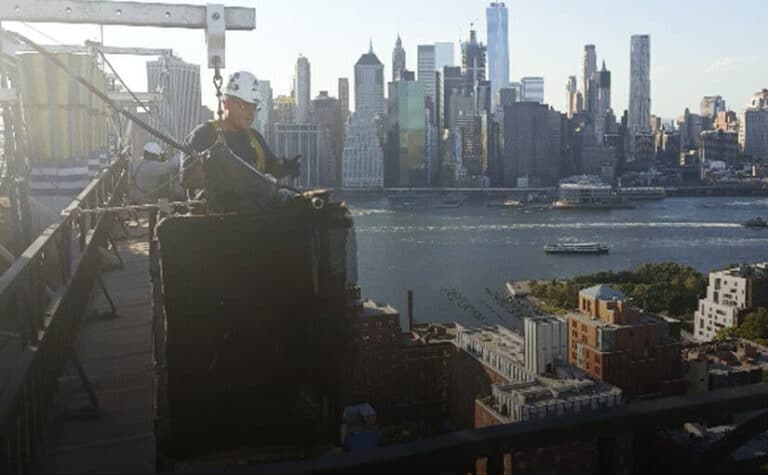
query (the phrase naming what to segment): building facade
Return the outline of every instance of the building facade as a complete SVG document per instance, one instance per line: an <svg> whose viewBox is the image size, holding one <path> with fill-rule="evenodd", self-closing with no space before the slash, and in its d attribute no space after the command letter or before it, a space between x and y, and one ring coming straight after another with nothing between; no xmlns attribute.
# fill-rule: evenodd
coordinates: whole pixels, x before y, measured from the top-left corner
<svg viewBox="0 0 768 475"><path fill-rule="evenodd" d="M273 122L269 128L267 136L267 143L278 157L292 158L301 155L301 165L299 177L295 178L295 185L302 188L318 187L320 183L322 154L320 136L317 124L301 124L277 123Z"/></svg>
<svg viewBox="0 0 768 475"><path fill-rule="evenodd" d="M533 102L543 104L544 102L544 77L523 77L521 80L521 100L524 102Z"/></svg>
<svg viewBox="0 0 768 475"><path fill-rule="evenodd" d="M392 81L398 81L400 78L402 72L406 70L406 52L402 45L402 40L399 34L398 34L395 47L393 50L392 59Z"/></svg>
<svg viewBox="0 0 768 475"><path fill-rule="evenodd" d="M360 190L381 189L384 185L384 159L383 152L373 115L369 112L362 111L353 113L346 129L342 163L342 187L347 190Z"/></svg>
<svg viewBox="0 0 768 475"><path fill-rule="evenodd" d="M597 64L596 49L594 44L588 44L584 46L584 52L582 76L582 94L584 101L585 110L588 114L592 114L597 105L597 92L596 88L597 74Z"/></svg>
<svg viewBox="0 0 768 475"><path fill-rule="evenodd" d="M681 365L679 339L679 322L649 314L631 306L624 294L609 287L600 285L579 292L578 312L568 314L569 362L594 377L620 388L628 398L670 396L684 393L685 387Z"/></svg>
<svg viewBox="0 0 768 475"><path fill-rule="evenodd" d="M704 342L713 340L721 330L739 325L744 314L755 308L768 305L768 263L762 263L710 273L706 299L699 300L699 306L695 314L694 333L696 340Z"/></svg>
<svg viewBox="0 0 768 475"><path fill-rule="evenodd" d="M504 186L512 187L523 186L545 186L556 183L561 150L560 121L560 114L554 111L550 111L546 105L533 102L519 102L504 108L504 150L501 162L501 170Z"/></svg>
<svg viewBox="0 0 768 475"><path fill-rule="evenodd" d="M437 42L434 44L435 54L435 71L442 71L444 67L448 66L451 67L455 65L455 52L454 43L448 42Z"/></svg>
<svg viewBox="0 0 768 475"><path fill-rule="evenodd" d="M342 159L344 144L344 134L345 124L341 121L342 114L340 102L337 98L330 97L327 91L320 91L319 95L312 101L312 123L317 125L320 143L320 174L319 181L321 186L335 187L340 185Z"/></svg>
<svg viewBox="0 0 768 475"><path fill-rule="evenodd" d="M592 115L596 139L598 144L604 144L605 136L608 130L607 117L611 109L611 72L607 69L604 61L603 61L601 70L596 73L596 78L597 98L595 111Z"/></svg>
<svg viewBox="0 0 768 475"><path fill-rule="evenodd" d="M435 45L418 45L417 52L417 79L422 85L424 89L425 97L431 98L434 103L437 98L436 91L437 87L436 82L436 49Z"/></svg>
<svg viewBox="0 0 768 475"><path fill-rule="evenodd" d="M568 82L566 84L566 111L568 118L572 118L576 114L580 112L578 105L578 100L579 94L576 76L569 76Z"/></svg>
<svg viewBox="0 0 768 475"><path fill-rule="evenodd" d="M472 87L476 82L486 80L486 66L487 60L486 55L487 53L486 46L477 41L477 34L475 30L471 28L469 40L461 43L462 61L462 72L465 82Z"/></svg>
<svg viewBox="0 0 768 475"><path fill-rule="evenodd" d="M740 126L740 142L742 146L744 155L756 161L763 161L768 160L768 89L764 89L754 95L749 108L744 113L742 122Z"/></svg>
<svg viewBox="0 0 768 475"><path fill-rule="evenodd" d="M426 141L427 135L424 102L424 89L422 84L414 80L413 73L406 72L399 80L389 84L389 90L387 120L387 142L386 167L391 183L387 183L388 186L425 186L428 181L426 158Z"/></svg>
<svg viewBox="0 0 768 475"><path fill-rule="evenodd" d="M719 95L714 96L704 96L701 102L700 107L700 115L714 119L719 113L727 110L725 100Z"/></svg>
<svg viewBox="0 0 768 475"><path fill-rule="evenodd" d="M161 131L169 134L179 141L183 141L189 132L199 125L201 121L200 116L202 101L199 65L187 63L174 56L168 56L156 61L147 61L147 81L148 91L162 92L162 100L159 105L155 120L152 124Z"/></svg>
<svg viewBox="0 0 768 475"><path fill-rule="evenodd" d="M737 160L739 151L738 138L738 133L731 131L711 130L700 133L700 142L699 155L702 163L721 162L728 164L732 164Z"/></svg>
<svg viewBox="0 0 768 475"><path fill-rule="evenodd" d="M633 35L631 39L630 82L629 112L628 125L631 142L634 145L634 139L637 135L650 132L651 100L650 57L650 35ZM633 146L631 159L635 159L634 148Z"/></svg>
<svg viewBox="0 0 768 475"><path fill-rule="evenodd" d="M338 97L340 106L341 118L342 123L346 124L349 117L350 111L350 97L349 78L338 78Z"/></svg>
<svg viewBox="0 0 768 475"><path fill-rule="evenodd" d="M311 109L311 70L309 60L305 57L299 56L295 67L294 86L294 95L296 102L296 122L300 124L308 123L310 121Z"/></svg>
<svg viewBox="0 0 768 475"><path fill-rule="evenodd" d="M489 73L488 78L491 83L491 91L494 102L493 106L499 105L495 98L500 88L504 87L509 83L510 77L510 67L509 63L510 57L508 31L508 11L504 2L492 2L486 10L488 49L488 65Z"/></svg>
<svg viewBox="0 0 768 475"><path fill-rule="evenodd" d="M384 70L383 65L373 51L371 43L368 53L362 55L355 66L355 112L367 112L373 115L378 114L384 114L385 110L384 89Z"/></svg>
<svg viewBox="0 0 768 475"><path fill-rule="evenodd" d="M259 131L262 135L266 135L268 123L272 122L272 117L274 106L274 99L270 81L266 80L259 80L257 88L261 97L261 102L256 117L254 121L253 128Z"/></svg>

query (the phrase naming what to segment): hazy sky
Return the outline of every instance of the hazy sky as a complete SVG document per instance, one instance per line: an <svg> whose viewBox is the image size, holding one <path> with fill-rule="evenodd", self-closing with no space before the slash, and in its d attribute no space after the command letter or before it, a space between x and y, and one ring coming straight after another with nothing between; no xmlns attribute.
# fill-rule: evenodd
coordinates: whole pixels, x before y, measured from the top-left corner
<svg viewBox="0 0 768 475"><path fill-rule="evenodd" d="M613 107L618 116L627 107L630 35L641 33L651 34L652 90L652 113L675 119L687 106L697 112L702 95L721 94L733 110L742 111L754 91L768 86L768 59L765 47L764 1L736 0L728 5L720 0L646 0L642 2L537 0L506 1L510 19L510 63L512 80L539 74L545 78L545 100L557 109L565 110L565 85L568 75L580 75L584 43L596 44L599 65L604 59L612 74ZM301 53L311 61L313 98L320 90L329 90L335 97L338 77L353 77L353 66L361 54L367 51L369 37L373 40L374 51L385 65L385 78L391 78L391 55L398 28L406 50L408 69L416 70L416 45L438 41L454 41L457 57L460 50L458 41L466 37L473 20L481 41L486 42L485 9L489 2L476 0L321 0L238 0L226 5L256 7L257 25L255 32L231 32L227 38L227 69L250 69L261 79L270 79L276 95L289 93L296 57ZM110 45L172 48L185 61L205 64L205 39L202 31L168 29L105 27L105 43ZM98 40L98 27L37 24L37 28L63 43L79 43L88 38ZM146 89L145 59L118 58L113 61L133 88ZM210 71L203 69L203 103L214 104ZM3 23L4 27L12 28L41 41L52 42L20 24ZM197 0L171 3L206 3Z"/></svg>

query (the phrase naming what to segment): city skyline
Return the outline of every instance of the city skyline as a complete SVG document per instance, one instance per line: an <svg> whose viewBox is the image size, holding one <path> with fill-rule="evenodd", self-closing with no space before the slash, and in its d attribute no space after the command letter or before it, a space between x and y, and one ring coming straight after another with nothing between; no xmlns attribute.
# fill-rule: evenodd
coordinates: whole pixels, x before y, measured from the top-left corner
<svg viewBox="0 0 768 475"><path fill-rule="evenodd" d="M613 74L613 105L618 114L628 108L630 51L630 37L634 34L649 34L652 42L651 69L653 114L669 119L678 117L686 107L696 109L703 95L721 95L734 110L744 110L752 94L763 87L768 67L757 44L761 27L758 16L749 14L761 5L753 0L742 2L725 10L707 7L707 2L663 4L665 15L659 16L653 0L641 10L594 0L578 7L545 0L534 5L509 5L510 79L515 82L524 76L542 76L550 86L545 92L545 101L560 111L566 110L563 87L569 76L579 73L584 44L596 44L601 60L605 59ZM388 59L399 31L409 60L407 69L416 70L417 45L446 41L453 42L458 53L459 40L465 40L472 21L481 41L487 44L487 27L484 13L490 2L454 2L435 4L407 4L398 0L383 4L350 4L336 0L320 3L294 1L291 5L260 1L237 2L257 9L257 30L249 33L233 32L227 38L227 71L250 69L261 79L270 80L276 96L290 93L296 59L302 53L312 64L312 98L322 90L335 91L338 77L352 77L355 60L367 50L370 38L378 57ZM137 46L170 47L186 62L203 64L205 52L202 32L146 28L146 34L136 35L136 28L104 27L107 44ZM81 43L86 39L99 39L98 26L34 25L54 39L66 43ZM733 48L732 43L719 41L716 35L702 33L693 47L679 26L690 24L692 14L701 32L738 24L745 47ZM147 86L142 58L115 58L114 62L131 85L139 91ZM202 68L203 103L210 106L215 103L212 86L205 76L212 73ZM3 25L47 43L52 41L17 23ZM385 77L391 77L391 64L385 62ZM298 9L306 14L293 15ZM537 47L530 48L534 38Z"/></svg>

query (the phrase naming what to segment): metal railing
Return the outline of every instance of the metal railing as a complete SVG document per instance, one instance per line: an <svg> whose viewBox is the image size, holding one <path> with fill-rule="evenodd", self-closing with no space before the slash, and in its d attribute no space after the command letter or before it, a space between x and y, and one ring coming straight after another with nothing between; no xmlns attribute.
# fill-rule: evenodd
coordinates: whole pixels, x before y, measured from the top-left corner
<svg viewBox="0 0 768 475"><path fill-rule="evenodd" d="M113 213L81 213L81 211L120 203L127 188L127 158L122 156L90 183L62 213L60 220L43 231L0 278L0 473L28 473L35 465L40 455L44 423L61 374L73 354L77 336L100 265L99 248L105 244L114 221Z"/></svg>
<svg viewBox="0 0 768 475"><path fill-rule="evenodd" d="M565 417L558 417L451 433L444 436L387 447L338 455L332 455L304 461L179 472L194 475L237 475L378 474L408 473L464 475L477 472L481 466L487 474L504 473L505 458L517 451L555 446L577 441L594 440L601 455L614 452L617 436L631 434L633 441L630 458L634 467L633 473L661 473L675 468L684 473L708 473L711 464L726 462L730 451L768 429L768 418L764 412L750 420L686 462L686 467L654 466L660 462L653 459L658 450L653 441L654 433L680 427L686 422L707 420L733 414L768 409L768 384L758 384L694 395L641 402L603 411ZM598 473L615 473L609 458L601 461Z"/></svg>

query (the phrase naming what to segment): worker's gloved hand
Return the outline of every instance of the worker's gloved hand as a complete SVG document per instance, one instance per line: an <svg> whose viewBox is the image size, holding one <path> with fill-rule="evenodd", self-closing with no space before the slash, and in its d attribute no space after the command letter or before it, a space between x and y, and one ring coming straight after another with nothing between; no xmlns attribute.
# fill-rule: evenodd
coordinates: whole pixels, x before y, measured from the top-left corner
<svg viewBox="0 0 768 475"><path fill-rule="evenodd" d="M300 175L301 161L301 155L297 155L294 159L288 159L284 160L284 166L286 173L290 176L295 178Z"/></svg>

